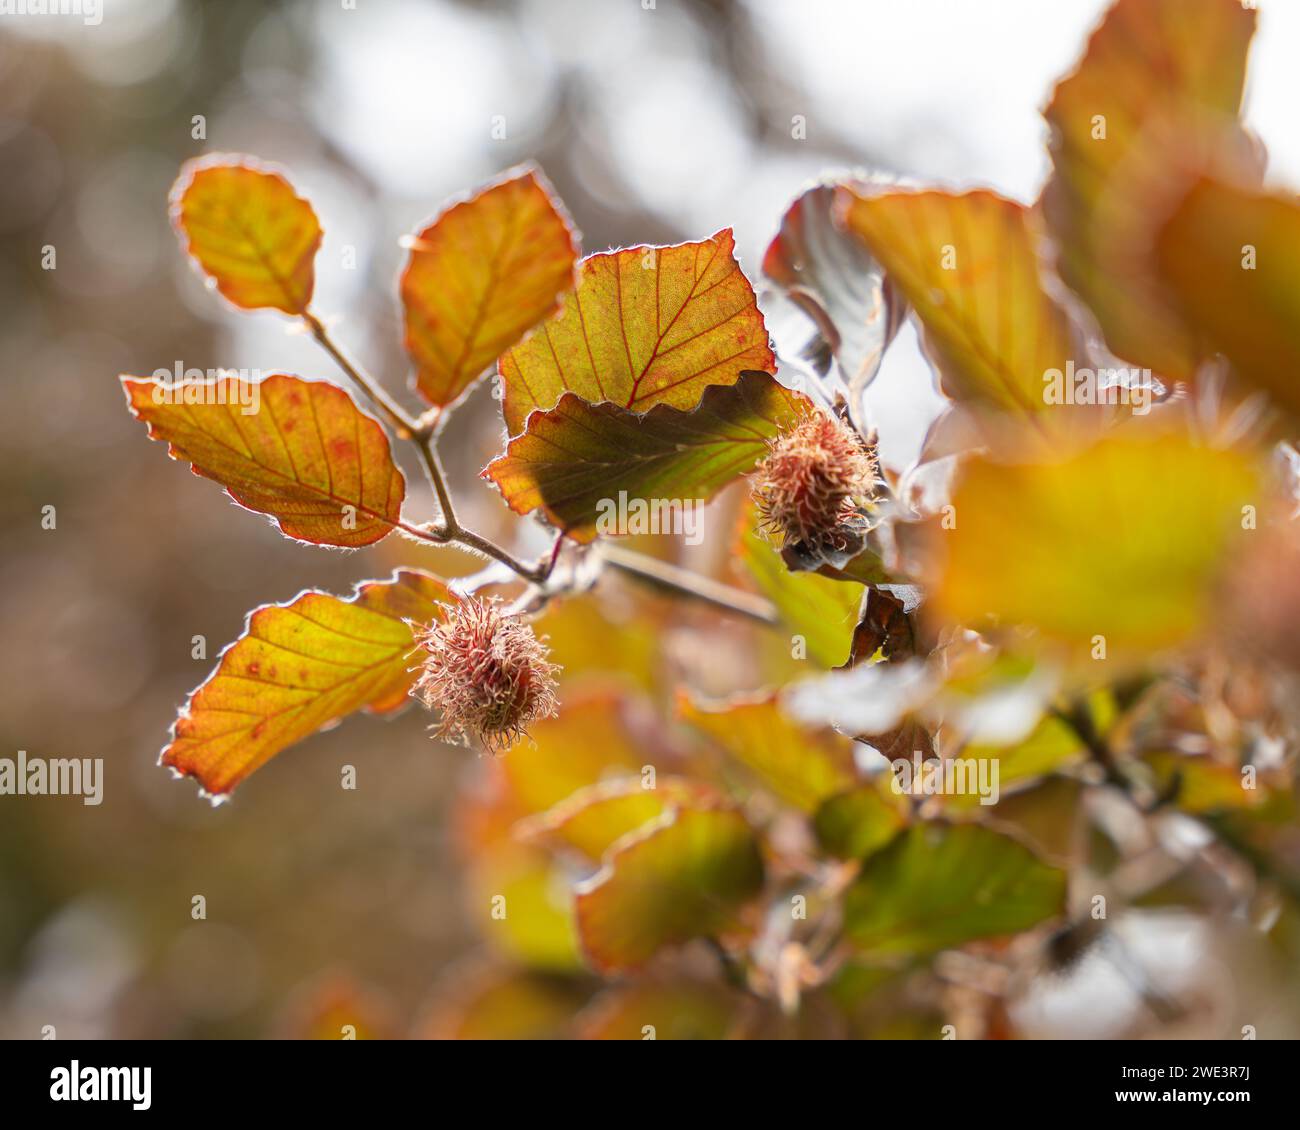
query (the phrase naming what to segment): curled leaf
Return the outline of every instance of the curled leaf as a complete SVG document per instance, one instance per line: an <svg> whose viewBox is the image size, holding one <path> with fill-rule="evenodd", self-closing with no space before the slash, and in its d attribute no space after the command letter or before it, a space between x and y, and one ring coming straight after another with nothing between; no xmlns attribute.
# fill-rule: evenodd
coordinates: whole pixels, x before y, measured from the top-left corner
<svg viewBox="0 0 1300 1130"><path fill-rule="evenodd" d="M540 508L551 523L578 542L590 542L600 533L691 533L684 523L700 521L696 508L735 478L752 469L767 450L768 441L813 409L807 398L780 385L766 372L746 372L732 385L710 385L694 408L680 409L662 402L643 414L610 403L590 404L574 393L565 393L555 408L531 414L525 432L510 441L505 452L484 470L514 511L524 514Z"/></svg>

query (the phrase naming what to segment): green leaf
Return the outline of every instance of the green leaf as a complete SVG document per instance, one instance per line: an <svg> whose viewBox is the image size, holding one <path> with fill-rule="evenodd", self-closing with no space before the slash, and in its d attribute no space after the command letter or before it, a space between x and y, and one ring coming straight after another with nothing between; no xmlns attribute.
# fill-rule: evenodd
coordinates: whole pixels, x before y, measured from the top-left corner
<svg viewBox="0 0 1300 1130"><path fill-rule="evenodd" d="M931 824L909 828L887 847L868 858L859 877L844 895L845 934L863 956L873 958L923 956L978 939L1018 933L1065 912L1066 873L1043 863L1019 842L979 826Z"/></svg>
<svg viewBox="0 0 1300 1130"><path fill-rule="evenodd" d="M708 387L696 407L686 411L662 403L642 415L609 403L591 404L567 392L554 409L532 413L525 432L511 440L504 455L489 464L482 474L494 482L512 509L523 515L540 508L550 522L578 542L590 542L600 533L685 532L682 507L708 499L729 482L752 469L768 450L768 441L813 409L808 399L779 385L767 372L745 372L734 385ZM670 503L677 506L676 528Z"/></svg>
<svg viewBox="0 0 1300 1130"><path fill-rule="evenodd" d="M736 557L759 591L772 602L785 626L803 639L808 656L823 667L832 668L843 664L848 658L864 589L860 584L830 579L815 573L796 573L790 571L778 550L756 531L752 508L748 506L742 512L737 529Z"/></svg>
<svg viewBox="0 0 1300 1130"><path fill-rule="evenodd" d="M605 973L640 967L661 948L694 938L734 932L741 927L740 908L760 892L765 871L756 836L740 812L724 808L682 808L617 842L606 855L602 870L576 888L576 914L581 943L592 965Z"/></svg>

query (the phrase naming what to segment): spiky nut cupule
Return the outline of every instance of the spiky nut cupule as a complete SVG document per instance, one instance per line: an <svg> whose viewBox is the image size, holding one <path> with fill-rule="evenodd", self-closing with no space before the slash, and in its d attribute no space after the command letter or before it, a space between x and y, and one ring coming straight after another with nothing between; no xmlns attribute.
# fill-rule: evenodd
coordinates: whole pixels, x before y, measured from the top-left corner
<svg viewBox="0 0 1300 1130"><path fill-rule="evenodd" d="M868 447L856 433L827 413L816 411L769 442L769 451L755 469L751 489L760 526L765 532L779 534L784 545L800 543L814 550L841 549L861 524L860 504L874 493L875 461Z"/></svg>
<svg viewBox="0 0 1300 1130"><path fill-rule="evenodd" d="M440 717L434 728L437 737L464 745L473 737L490 753L500 754L525 735L531 722L557 714L556 677L558 667L547 660L548 650L529 625L516 617L504 615L494 601L469 598L447 608L444 618L416 631L416 642L425 654L413 694Z"/></svg>

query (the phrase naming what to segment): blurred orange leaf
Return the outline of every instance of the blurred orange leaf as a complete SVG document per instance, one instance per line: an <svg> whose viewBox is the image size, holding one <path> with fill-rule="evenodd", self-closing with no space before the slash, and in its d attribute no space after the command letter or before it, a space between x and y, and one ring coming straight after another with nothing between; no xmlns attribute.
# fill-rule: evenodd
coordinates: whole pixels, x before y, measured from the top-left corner
<svg viewBox="0 0 1300 1130"><path fill-rule="evenodd" d="M1300 411L1300 239L1300 203L1294 195L1265 195L1204 179L1195 186L1162 231L1156 248L1162 274L1184 312L1212 349L1224 353L1245 379L1266 390L1292 413Z"/></svg>
<svg viewBox="0 0 1300 1130"><path fill-rule="evenodd" d="M1069 319L1043 288L1025 207L985 189L963 193L898 191L863 195L841 188L840 200L845 222L884 266L891 282L907 297L923 327L923 342L942 379L945 393L969 408L994 410L1041 429L1058 430L1064 414L1045 397L1045 374L1050 370L1062 371L1077 353Z"/></svg>
<svg viewBox="0 0 1300 1130"><path fill-rule="evenodd" d="M743 370L772 370L775 360L753 291L734 257L734 236L727 228L707 240L668 247L636 247L591 256L582 261L577 288L567 295L560 311L499 360L505 392L504 416L511 435L520 433L532 409L551 409L567 390L592 403L607 401L642 413L658 403L689 410L709 384L732 384Z"/></svg>
<svg viewBox="0 0 1300 1130"><path fill-rule="evenodd" d="M1089 448L1051 463L1009 466L978 457L967 464L955 490L952 528L932 532L936 563L931 609L945 620L974 626L992 615L1005 625L1036 625L1048 638L1111 661L1183 642L1203 626L1222 564L1229 559L1233 531L1242 536L1243 506L1261 504L1250 458L1240 451L1202 447L1181 433L1132 429L1132 425Z"/></svg>
<svg viewBox="0 0 1300 1130"><path fill-rule="evenodd" d="M579 1038L591 1040L722 1040L743 1037L753 1019L755 1002L732 988L715 983L686 981L665 983L651 981L612 989L598 996L579 1016L576 1027Z"/></svg>
<svg viewBox="0 0 1300 1130"><path fill-rule="evenodd" d="M216 669L190 697L173 728L172 739L163 751L161 763L198 780L206 794L222 796L280 751L353 712L390 713L404 705L413 679L413 636L408 621L427 622L440 615L440 603L452 600L449 590L430 574L399 570L390 581L364 582L350 599L342 599L315 590L302 593L287 604L263 606L250 613L243 636L224 651Z"/></svg>
<svg viewBox="0 0 1300 1130"><path fill-rule="evenodd" d="M559 297L573 285L577 247L568 219L537 171L528 167L510 171L497 181L448 208L418 233L399 286L405 311L406 348L417 365L416 387L430 403L441 406L451 403L529 329L556 308Z"/></svg>
<svg viewBox="0 0 1300 1130"><path fill-rule="evenodd" d="M769 441L813 409L807 398L778 384L770 374L755 371L743 373L734 385L710 385L694 409L684 410L662 403L641 414L608 403L590 404L573 393L566 393L555 408L531 414L524 433L509 441L506 451L484 470L514 510L522 515L541 508L551 523L579 542L590 542L600 533L684 533L688 514L651 507L655 503L693 504L708 499L729 482L752 469L767 452Z"/></svg>
<svg viewBox="0 0 1300 1130"><path fill-rule="evenodd" d="M274 308L295 316L307 312L314 286L314 258L322 239L322 230L313 209L280 174L262 168L247 157L216 157L188 162L183 169L171 193L173 223L186 241L188 253L197 261L225 298L243 309Z"/></svg>
<svg viewBox="0 0 1300 1130"><path fill-rule="evenodd" d="M220 483L240 506L273 516L286 536L316 544L349 547L367 546L384 538L399 520L406 482L391 458L388 438L379 424L359 409L346 391L328 382L308 381L285 374L274 374L257 383L230 376L169 386L149 378L121 378L131 411L148 425L150 437L168 442L171 458L189 461L195 473Z"/></svg>
<svg viewBox="0 0 1300 1130"><path fill-rule="evenodd" d="M724 808L681 808L616 842L606 854L603 869L577 887L576 909L579 935L585 952L594 967L605 972L640 967L662 947L705 936L716 936L739 928L739 909L762 889L764 869L756 835L740 812Z"/></svg>
<svg viewBox="0 0 1300 1130"><path fill-rule="evenodd" d="M642 767L653 760L650 753L643 747L632 724L632 706L622 694L601 689L565 698L558 716L537 722L530 731L531 742L521 743L497 763L510 786L513 796L527 813L546 810L578 790L603 779L641 775Z"/></svg>
<svg viewBox="0 0 1300 1130"><path fill-rule="evenodd" d="M649 788L640 776L603 781L580 789L545 812L522 822L516 827L516 834L525 839L537 839L568 846L596 861L619 838L642 827L677 805L718 798L710 787L685 778L667 777L659 779Z"/></svg>
<svg viewBox="0 0 1300 1130"><path fill-rule="evenodd" d="M1226 146L1243 165L1251 164L1250 148L1236 122L1257 13L1239 0L1118 0L1092 37L1079 67L1059 83L1046 111L1054 173L1043 192L1042 207L1058 246L1057 268L1064 281L1090 306L1112 351L1171 379L1188 379L1199 357L1189 330L1130 260L1146 242L1151 215L1160 213L1162 184Z"/></svg>
<svg viewBox="0 0 1300 1130"><path fill-rule="evenodd" d="M781 710L775 695L703 705L684 692L678 695L678 711L687 722L713 740L734 761L747 769L780 800L811 813L823 799L853 786L857 779L851 740L833 730L810 727L792 720Z"/></svg>

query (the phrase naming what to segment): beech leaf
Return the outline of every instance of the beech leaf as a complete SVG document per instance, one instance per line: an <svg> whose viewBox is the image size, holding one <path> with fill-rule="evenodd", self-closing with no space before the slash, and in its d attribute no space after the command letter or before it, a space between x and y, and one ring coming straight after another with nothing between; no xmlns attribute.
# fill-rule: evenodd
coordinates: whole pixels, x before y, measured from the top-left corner
<svg viewBox="0 0 1300 1130"><path fill-rule="evenodd" d="M701 704L683 693L678 696L678 711L685 721L714 741L736 763L744 767L766 788L782 801L812 813L821 801L856 784L856 776L852 741L829 728L818 728L795 721L782 711L775 694L714 704Z"/></svg>
<svg viewBox="0 0 1300 1130"><path fill-rule="evenodd" d="M1117 0L1093 36L1077 69L1060 82L1046 111L1054 172L1043 191L1042 208L1058 249L1056 267L1063 280L1089 305L1112 351L1169 379L1188 379L1200 358L1192 333L1133 262L1134 255L1149 243L1151 217L1166 214L1177 198L1165 201L1163 184L1218 153L1245 167L1253 166L1252 147L1236 121L1242 97L1249 48L1258 13L1238 0Z"/></svg>
<svg viewBox="0 0 1300 1130"><path fill-rule="evenodd" d="M861 954L871 958L918 957L978 939L1018 933L1065 912L1066 872L1046 865L1018 841L976 825L927 824L908 828L886 847L867 858L860 875L844 896L845 935Z"/></svg>
<svg viewBox="0 0 1300 1130"><path fill-rule="evenodd" d="M1292 413L1300 412L1300 242L1300 201L1294 195L1264 194L1204 179L1195 186L1162 231L1156 247L1162 274L1191 325L1195 325L1211 349L1224 353L1244 379L1265 390Z"/></svg>
<svg viewBox="0 0 1300 1130"><path fill-rule="evenodd" d="M521 432L530 411L555 407L567 390L588 403L608 402L640 413L660 403L687 410L697 405L706 386L733 383L744 370L774 370L775 360L751 285L734 259L734 236L727 228L707 240L668 247L636 247L592 255L581 263L577 287L567 295L560 311L500 358L499 367L504 386L504 416L511 435Z"/></svg>
<svg viewBox="0 0 1300 1130"><path fill-rule="evenodd" d="M574 393L566 393L554 409L532 413L525 432L510 441L504 453L486 467L482 475L494 482L511 508L522 515L540 508L550 522L577 542L590 542L600 532L627 533L619 525L633 523L632 506L639 506L651 520L651 503L693 503L708 499L729 482L752 469L768 450L768 441L814 409L807 398L782 386L766 372L745 372L734 384L707 387L697 405L687 411L662 402L643 414L608 403L590 404Z"/></svg>
<svg viewBox="0 0 1300 1130"><path fill-rule="evenodd" d="M896 191L862 195L843 188L840 198L845 224L886 268L891 282L906 296L922 326L922 341L941 378L945 394L974 410L992 410L1040 429L1062 426L1067 411L1048 402L1044 377L1051 369L1064 373L1068 361L1078 356L1068 317L1044 290L1024 206L991 192Z"/></svg>
<svg viewBox="0 0 1300 1130"><path fill-rule="evenodd" d="M161 755L161 763L197 780L208 796L224 796L278 752L357 710L386 715L403 706L415 677L411 622L426 623L442 615L440 605L454 599L442 582L423 571L400 570L390 580L366 582L347 600L317 591L306 591L285 604L263 606L250 613L242 637L223 651L215 671L190 696L173 728L171 739Z"/></svg>
<svg viewBox="0 0 1300 1130"><path fill-rule="evenodd" d="M406 482L390 456L389 440L379 424L360 410L346 391L328 382L306 380L286 374L274 374L257 383L230 376L171 385L152 379L123 376L122 383L131 411L148 425L150 437L168 442L171 458L190 462L194 473L218 482L240 506L272 516L287 536L310 543L354 548L380 541L399 523Z"/></svg>
<svg viewBox="0 0 1300 1130"><path fill-rule="evenodd" d="M297 194L282 174L263 168L250 158L220 156L187 162L171 193L172 220L188 251L226 299L244 309L273 308L295 316L307 312L314 285L314 258L324 235L311 205Z"/></svg>
<svg viewBox="0 0 1300 1130"><path fill-rule="evenodd" d="M416 235L399 287L405 312L405 345L417 367L416 386L428 402L441 407L451 403L532 327L556 308L560 295L573 287L577 239L564 211L537 170L527 167L509 171L501 179L447 208Z"/></svg>
<svg viewBox="0 0 1300 1130"><path fill-rule="evenodd" d="M1102 644L1107 660L1133 660L1149 652L1185 642L1203 627L1213 605L1214 587L1236 539L1242 538L1243 506L1260 504L1257 479L1247 452L1198 446L1184 434L1130 426L1091 447L1046 464L1010 465L976 457L965 465L954 496L955 528L933 531L934 561L939 564L931 602L942 621L974 625L993 615L1004 625L1032 625L1082 659Z"/></svg>
<svg viewBox="0 0 1300 1130"><path fill-rule="evenodd" d="M582 946L593 966L604 972L637 968L650 959L660 948L695 938L733 932L741 926L739 911L763 886L764 868L756 836L742 814L729 808L680 808L616 842L606 854L601 871L576 887L576 917Z"/></svg>

